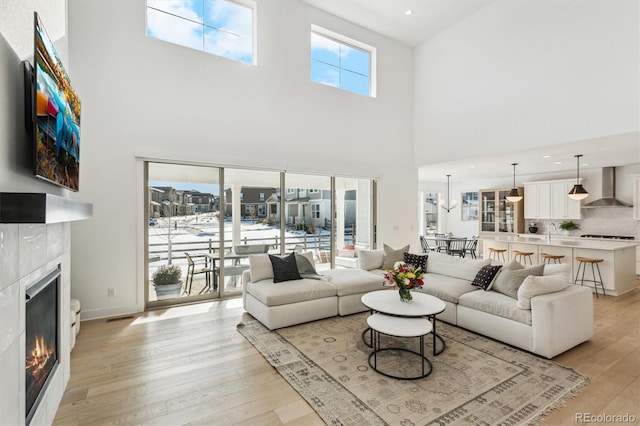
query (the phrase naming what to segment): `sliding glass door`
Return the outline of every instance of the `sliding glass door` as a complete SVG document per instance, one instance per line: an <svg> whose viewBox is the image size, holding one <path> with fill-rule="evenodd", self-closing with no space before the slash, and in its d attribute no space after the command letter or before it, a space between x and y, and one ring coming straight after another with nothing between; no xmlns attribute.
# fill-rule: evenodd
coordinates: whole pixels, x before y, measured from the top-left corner
<svg viewBox="0 0 640 426"><path fill-rule="evenodd" d="M374 223L374 180L271 171L151 162L146 162L145 231L145 298L147 308L180 303L239 296L242 291L242 274L249 269L249 255L260 253L283 254L298 250L313 252L318 272L334 267L355 267L355 248L373 248L375 244ZM335 261L341 250L350 250L351 261ZM179 280L173 279L176 272L181 276ZM171 281L180 281L173 286Z"/></svg>

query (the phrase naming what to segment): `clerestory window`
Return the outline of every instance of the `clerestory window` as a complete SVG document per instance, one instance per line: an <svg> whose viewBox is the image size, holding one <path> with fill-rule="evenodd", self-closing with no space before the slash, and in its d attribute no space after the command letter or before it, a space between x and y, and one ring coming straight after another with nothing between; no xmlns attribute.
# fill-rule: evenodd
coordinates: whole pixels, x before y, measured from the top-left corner
<svg viewBox="0 0 640 426"><path fill-rule="evenodd" d="M147 36L161 40L188 47L249 64L256 64L255 45L255 17L256 3L252 0L147 0Z"/></svg>
<svg viewBox="0 0 640 426"><path fill-rule="evenodd" d="M365 44L317 26L312 25L311 36L311 81L335 87L344 90L372 97L376 97L375 69L376 63L376 49Z"/></svg>

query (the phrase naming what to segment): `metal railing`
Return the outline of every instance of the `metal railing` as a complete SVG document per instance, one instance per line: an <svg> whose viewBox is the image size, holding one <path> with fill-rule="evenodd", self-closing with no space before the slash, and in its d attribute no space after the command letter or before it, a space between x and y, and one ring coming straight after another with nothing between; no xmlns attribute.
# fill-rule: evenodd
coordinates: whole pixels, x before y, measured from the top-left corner
<svg viewBox="0 0 640 426"><path fill-rule="evenodd" d="M219 251L220 247L220 241L212 239L204 240L200 238L191 241L152 243L149 244L149 263L153 262L174 260L187 258L183 252L207 252L214 253ZM331 245L330 235L322 235L304 234L299 236L287 236L284 245L284 252L293 251L296 246L301 245L305 251L309 250L321 252L322 251L330 251ZM282 242L279 236L264 238L266 237L253 238L242 237L241 244L268 244L272 246L272 252L279 253ZM356 243L354 234L345 234L345 245ZM229 239L224 239L224 246L226 250L232 250L233 246L233 241Z"/></svg>

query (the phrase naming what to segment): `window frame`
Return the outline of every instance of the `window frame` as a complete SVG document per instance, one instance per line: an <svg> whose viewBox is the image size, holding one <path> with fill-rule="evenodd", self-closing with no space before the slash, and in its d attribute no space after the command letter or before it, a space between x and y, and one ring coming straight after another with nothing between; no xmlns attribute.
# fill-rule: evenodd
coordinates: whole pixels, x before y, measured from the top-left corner
<svg viewBox="0 0 640 426"><path fill-rule="evenodd" d="M227 59L244 64L256 66L258 53L257 37L258 33L257 28L257 0L221 0L228 3L232 3L250 10L251 14L251 61L247 62L234 58L207 51L204 46L204 30L207 28L230 34L232 33L223 29L207 25L203 22L201 23L180 15L175 15L168 12L148 5L147 0L145 0L145 33L147 37L157 40L200 51L208 54ZM202 45L198 48L193 47L149 35L149 28L148 11L149 9L172 16L197 25L201 25L203 29L203 34ZM239 37L241 36L234 34Z"/></svg>
<svg viewBox="0 0 640 426"><path fill-rule="evenodd" d="M373 98L377 98L377 50L375 47L336 32L327 29L311 23L310 40L309 62L310 70L309 68L310 82L336 88L343 91ZM365 95L345 89L340 86L332 86L314 81L311 77L311 64L313 61L311 45L311 38L314 33L318 35L329 39L337 43L369 53L369 94ZM352 73L353 71L344 69Z"/></svg>

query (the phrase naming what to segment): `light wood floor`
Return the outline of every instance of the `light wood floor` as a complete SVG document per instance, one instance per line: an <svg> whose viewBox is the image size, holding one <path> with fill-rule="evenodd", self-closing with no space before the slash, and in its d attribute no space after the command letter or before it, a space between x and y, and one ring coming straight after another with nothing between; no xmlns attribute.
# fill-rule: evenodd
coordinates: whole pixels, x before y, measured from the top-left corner
<svg viewBox="0 0 640 426"><path fill-rule="evenodd" d="M324 424L311 408L236 330L236 325L245 318L239 299L205 303L142 313L131 318L111 321L99 320L83 322L71 360L71 377L53 425L91 425L114 424L155 425L213 424L279 425L283 424L310 425ZM573 368L591 378L592 382L584 391L548 416L545 423L552 425L576 424L576 413L616 415L631 414L640 422L640 280L635 290L620 297L594 297L595 311L595 335L591 340L555 358L557 362Z"/></svg>

